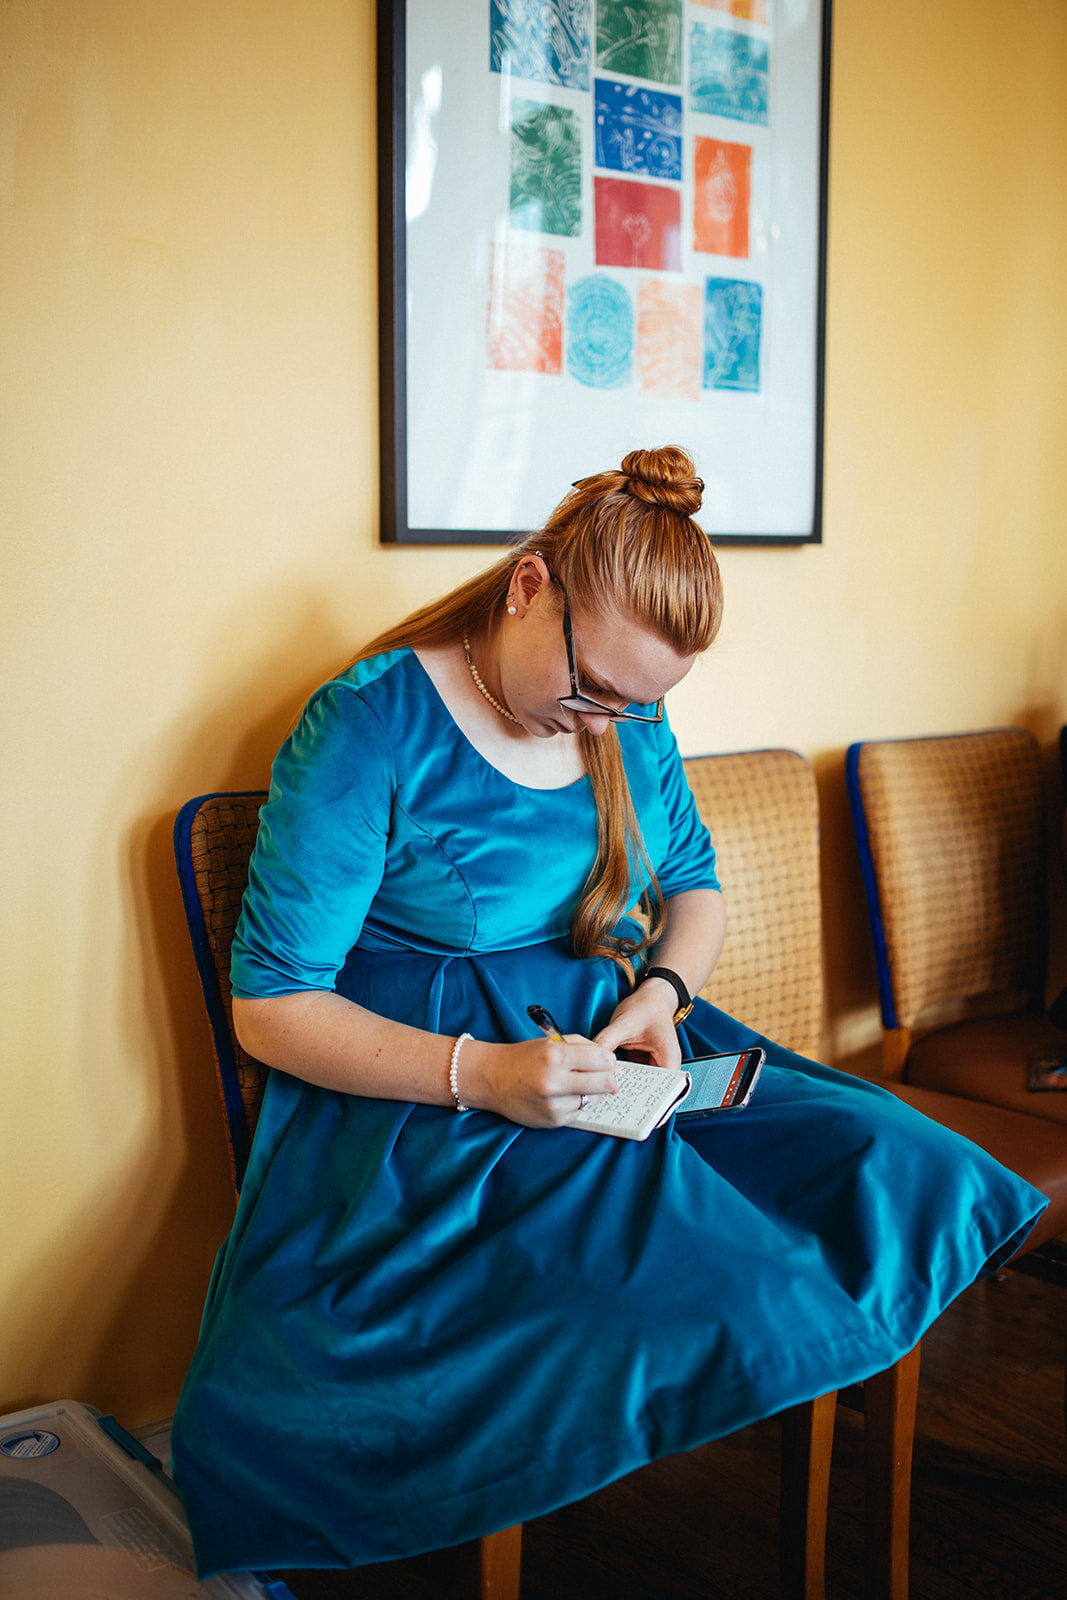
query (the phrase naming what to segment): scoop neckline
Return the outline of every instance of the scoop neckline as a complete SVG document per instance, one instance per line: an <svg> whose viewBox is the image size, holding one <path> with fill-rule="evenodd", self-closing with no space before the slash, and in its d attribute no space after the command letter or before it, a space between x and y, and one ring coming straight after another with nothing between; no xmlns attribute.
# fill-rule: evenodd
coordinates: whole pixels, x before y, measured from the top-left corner
<svg viewBox="0 0 1067 1600"><path fill-rule="evenodd" d="M585 772L568 783L548 786L526 784L512 777L493 762L472 742L456 720L434 681L413 646L406 646L409 652L429 686L437 702L455 735L480 762L504 781L519 789L532 793L543 794L562 793L590 782L589 773Z"/></svg>

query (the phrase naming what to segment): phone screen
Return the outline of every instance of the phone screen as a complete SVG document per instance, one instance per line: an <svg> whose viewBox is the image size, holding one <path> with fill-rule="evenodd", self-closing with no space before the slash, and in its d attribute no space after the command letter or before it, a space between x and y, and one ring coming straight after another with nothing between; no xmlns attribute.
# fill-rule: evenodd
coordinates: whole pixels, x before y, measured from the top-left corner
<svg viewBox="0 0 1067 1600"><path fill-rule="evenodd" d="M681 1067L691 1075L692 1087L677 1115L681 1118L710 1115L715 1112L740 1108L748 1102L765 1060L765 1052L758 1047L739 1052L727 1053L682 1062Z"/></svg>

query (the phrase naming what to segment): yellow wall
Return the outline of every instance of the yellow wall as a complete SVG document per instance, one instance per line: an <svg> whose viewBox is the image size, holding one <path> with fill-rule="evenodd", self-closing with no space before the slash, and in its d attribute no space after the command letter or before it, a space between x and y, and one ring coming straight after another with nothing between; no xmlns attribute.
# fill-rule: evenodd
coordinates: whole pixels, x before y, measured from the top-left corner
<svg viewBox="0 0 1067 1600"><path fill-rule="evenodd" d="M0 1345L0 1410L63 1394L91 1401L135 1424L171 1410L230 1199L210 1058L170 855L171 819L186 796L214 788L258 785L300 696L361 637L477 568L486 552L394 550L377 544L374 37L372 0L6 0L0 5L2 282L4 803ZM843 802L842 749L852 738L1024 721L1048 744L1067 717L1067 576L1063 263L1067 256L1067 14L1058 0L949 0L941 6L837 0L833 103L825 543L821 548L723 552L729 619L720 645L677 695L673 715L686 752L789 743L816 759L825 801L831 1008L826 1046L844 1061L874 1039L873 983Z"/></svg>

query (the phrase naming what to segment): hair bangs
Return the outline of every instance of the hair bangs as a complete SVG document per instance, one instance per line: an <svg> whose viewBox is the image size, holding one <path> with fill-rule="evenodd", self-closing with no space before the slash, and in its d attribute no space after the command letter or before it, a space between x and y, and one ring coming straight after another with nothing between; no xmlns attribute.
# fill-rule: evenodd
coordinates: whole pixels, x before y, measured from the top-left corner
<svg viewBox="0 0 1067 1600"><path fill-rule="evenodd" d="M603 496L590 524L578 506L567 527L560 527L552 555L545 553L551 567L553 562L575 606L582 611L617 611L650 630L683 656L703 653L715 639L721 622L723 599L719 568L709 541L697 523L665 506L639 503L624 491Z"/></svg>

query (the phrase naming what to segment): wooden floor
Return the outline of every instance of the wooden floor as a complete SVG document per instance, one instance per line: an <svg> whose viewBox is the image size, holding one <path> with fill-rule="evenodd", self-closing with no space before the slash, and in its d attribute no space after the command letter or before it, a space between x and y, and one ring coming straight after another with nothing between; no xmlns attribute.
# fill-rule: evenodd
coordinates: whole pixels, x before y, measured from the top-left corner
<svg viewBox="0 0 1067 1600"><path fill-rule="evenodd" d="M1067 1289L1008 1272L971 1288L951 1307L924 1341L913 1480L910 1600L1067 1600L1067 1446L1064 1433L1063 1384ZM777 1425L770 1421L689 1454L654 1464L572 1507L528 1525L524 1542L522 1600L623 1600L643 1596L666 1600L767 1600L776 1598ZM446 1600L471 1593L467 1550L347 1573L285 1574L297 1600ZM862 1416L839 1407L831 1489L827 1573L827 1600L862 1600Z"/></svg>

